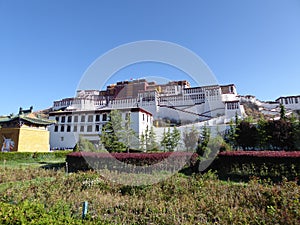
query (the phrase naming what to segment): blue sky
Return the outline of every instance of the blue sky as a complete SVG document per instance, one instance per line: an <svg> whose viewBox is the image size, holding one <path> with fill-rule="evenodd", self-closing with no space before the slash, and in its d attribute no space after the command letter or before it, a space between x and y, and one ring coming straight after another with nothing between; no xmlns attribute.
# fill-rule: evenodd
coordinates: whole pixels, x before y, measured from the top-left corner
<svg viewBox="0 0 300 225"><path fill-rule="evenodd" d="M159 40L173 42L189 49L201 57L213 72L220 84L235 83L240 94L252 94L263 100L274 100L279 96L300 94L300 0L294 0L217 0L193 0L187 1L163 0L90 0L86 1L72 0L0 0L0 65L1 85L0 92L1 100L0 115L18 112L18 107L29 108L32 104L35 110L51 107L53 100L73 96L81 77L87 69L97 58L113 48L131 42L143 40ZM164 76L179 80L183 77L176 69L156 64L146 64L128 67L119 72L119 80L149 76Z"/></svg>

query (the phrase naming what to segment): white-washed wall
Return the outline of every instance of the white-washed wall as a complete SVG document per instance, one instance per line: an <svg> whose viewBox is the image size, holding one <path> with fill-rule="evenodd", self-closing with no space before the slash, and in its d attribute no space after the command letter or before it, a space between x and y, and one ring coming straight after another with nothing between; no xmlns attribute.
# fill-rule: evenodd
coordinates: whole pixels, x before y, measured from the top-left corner
<svg viewBox="0 0 300 225"><path fill-rule="evenodd" d="M100 141L99 135L101 134L102 126L106 123L108 114L107 113L81 112L83 113L76 112L76 114L65 114L61 113L48 118L54 120L58 117L58 123L55 125L49 126L48 129L50 132L50 145L52 149L61 148L73 148L77 142L80 134L87 139L91 141ZM130 112L132 110L128 108L128 111L122 111L122 118L125 118L126 113L130 113L131 119L131 127L136 133L138 137L146 130L147 125L150 129L153 123L153 119L151 115L147 113L142 111ZM96 115L99 115L98 121L96 121ZM68 122L68 117L73 118ZM82 116L84 116L84 121L81 120ZM62 122L62 117L64 117L64 122ZM62 126L64 127L63 131L61 130ZM77 117L77 121L75 121L75 117ZM57 125L57 130L54 129Z"/></svg>

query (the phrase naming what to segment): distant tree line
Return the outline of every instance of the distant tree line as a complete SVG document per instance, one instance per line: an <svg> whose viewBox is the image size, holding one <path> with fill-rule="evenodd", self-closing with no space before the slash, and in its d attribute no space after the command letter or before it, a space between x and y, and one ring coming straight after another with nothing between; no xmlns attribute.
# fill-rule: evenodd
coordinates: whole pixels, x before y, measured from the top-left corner
<svg viewBox="0 0 300 225"><path fill-rule="evenodd" d="M230 122L230 127L225 136L225 140L233 149L254 150L288 150L286 151L300 150L300 122L293 115L289 118L286 117L285 108L281 106L280 120L265 120L263 117L259 119L257 123L254 123L251 118L247 118L243 120L236 118L235 122Z"/></svg>

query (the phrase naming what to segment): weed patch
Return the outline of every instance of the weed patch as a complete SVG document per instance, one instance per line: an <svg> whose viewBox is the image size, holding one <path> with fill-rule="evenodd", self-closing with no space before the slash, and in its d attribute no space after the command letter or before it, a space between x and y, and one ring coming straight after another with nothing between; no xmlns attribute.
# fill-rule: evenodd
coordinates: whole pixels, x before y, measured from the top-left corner
<svg viewBox="0 0 300 225"><path fill-rule="evenodd" d="M27 170L23 168L12 168L8 169L0 169L1 183L5 188L0 188L0 224L7 224L91 224L217 224L298 224L300 217L300 187L294 182L285 180L276 184L258 179L252 179L247 183L237 183L220 181L215 173L209 172L202 174L193 174L189 176L177 173L161 182L150 185L139 186L123 185L111 182L95 171L80 172L67 174L62 170L46 170L39 168L31 168ZM82 204L85 200L89 203L88 213L85 220L81 220Z"/></svg>

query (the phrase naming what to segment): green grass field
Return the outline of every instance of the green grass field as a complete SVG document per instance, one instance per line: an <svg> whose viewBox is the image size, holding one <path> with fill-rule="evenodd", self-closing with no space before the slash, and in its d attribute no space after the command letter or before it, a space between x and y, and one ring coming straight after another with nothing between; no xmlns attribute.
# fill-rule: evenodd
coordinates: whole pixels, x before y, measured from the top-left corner
<svg viewBox="0 0 300 225"><path fill-rule="evenodd" d="M33 167L37 168L42 167L54 167L56 166L58 168L63 166L64 163L65 165L65 158L60 158L62 159L46 160L16 160L18 161L12 160L8 160L10 161L5 160L1 161L0 166L2 168L12 168L29 167Z"/></svg>
<svg viewBox="0 0 300 225"><path fill-rule="evenodd" d="M41 168L51 168L55 169L55 168L59 169L63 167L64 167L65 162L66 154L70 153L70 151L56 151L58 152L40 153L20 153L16 152L8 153L0 153L0 168L18 168L22 167Z"/></svg>
<svg viewBox="0 0 300 225"><path fill-rule="evenodd" d="M67 174L64 169L64 157L48 160L37 160L1 161L0 172L0 224L299 224L300 218L300 187L294 182L285 181L281 183L274 184L270 182L253 179L246 183L238 183L226 181L220 181L214 173L194 174L188 176L178 173L159 183L146 186L137 186L123 185L112 182L99 173L90 171ZM86 218L82 220L82 205L83 201L88 201L88 212ZM143 179L147 179L147 175L141 175Z"/></svg>

